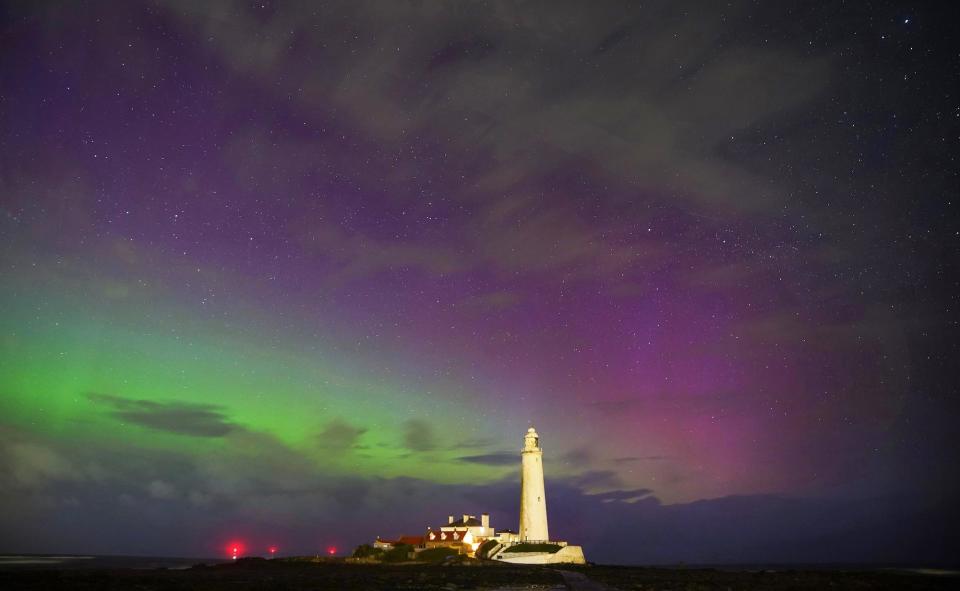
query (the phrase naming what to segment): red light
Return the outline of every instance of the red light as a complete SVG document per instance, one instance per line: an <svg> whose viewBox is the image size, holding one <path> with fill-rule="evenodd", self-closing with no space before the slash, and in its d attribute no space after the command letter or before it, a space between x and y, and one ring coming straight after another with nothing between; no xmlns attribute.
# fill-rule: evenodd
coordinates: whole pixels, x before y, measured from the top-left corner
<svg viewBox="0 0 960 591"><path fill-rule="evenodd" d="M275 546L271 546L268 550L271 555L275 554L277 551L277 547Z"/></svg>
<svg viewBox="0 0 960 591"><path fill-rule="evenodd" d="M227 544L226 549L227 554L233 559L237 559L244 554L245 550L244 544L238 541L234 541Z"/></svg>
<svg viewBox="0 0 960 591"><path fill-rule="evenodd" d="M327 549L327 553L332 556L333 555L335 555L337 550L335 546L329 546Z"/></svg>

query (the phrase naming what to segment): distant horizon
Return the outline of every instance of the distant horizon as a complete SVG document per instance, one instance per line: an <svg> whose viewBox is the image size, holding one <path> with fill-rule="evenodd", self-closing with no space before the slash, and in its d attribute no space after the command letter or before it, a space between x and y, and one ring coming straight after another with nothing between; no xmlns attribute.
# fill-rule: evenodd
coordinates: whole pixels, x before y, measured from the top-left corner
<svg viewBox="0 0 960 591"><path fill-rule="evenodd" d="M599 566L611 566L659 568L669 568L751 570L764 569L787 570L791 569L830 570L906 570L927 569L938 570L960 575L960 561L952 564L880 563L717 563L606 563L591 562ZM129 559L190 561L197 560L215 561L224 564L236 561L229 558L206 556L151 556L112 554L98 554L92 555L45 553L0 553L0 559L21 557L28 558L66 558L83 559L118 558ZM276 555L275 559L310 557L317 557L333 559L348 559L350 554L334 556L328 556L322 553L295 553L287 555ZM247 559L273 559L269 556L250 554L241 556L238 560ZM0 562L0 568L9 563Z"/></svg>

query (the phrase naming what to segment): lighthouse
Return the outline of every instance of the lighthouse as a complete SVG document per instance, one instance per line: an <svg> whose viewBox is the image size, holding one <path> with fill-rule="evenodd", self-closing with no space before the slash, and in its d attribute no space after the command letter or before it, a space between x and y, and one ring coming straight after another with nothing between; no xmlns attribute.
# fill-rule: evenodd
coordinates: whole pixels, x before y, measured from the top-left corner
<svg viewBox="0 0 960 591"><path fill-rule="evenodd" d="M530 426L524 438L524 447L521 454L522 459L521 478L521 495L519 537L520 541L549 541L545 498L544 477L542 459L542 450L537 432L534 428Z"/></svg>

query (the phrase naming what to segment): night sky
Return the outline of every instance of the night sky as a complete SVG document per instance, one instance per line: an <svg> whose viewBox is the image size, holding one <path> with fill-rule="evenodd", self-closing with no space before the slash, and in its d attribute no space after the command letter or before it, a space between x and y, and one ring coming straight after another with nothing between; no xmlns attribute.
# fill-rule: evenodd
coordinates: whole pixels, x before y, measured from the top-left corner
<svg viewBox="0 0 960 591"><path fill-rule="evenodd" d="M494 527L517 529L520 448L531 422L542 435L551 534L584 545L588 559L603 562L955 562L960 553L956 367L960 358L958 181L960 57L948 5L875 2L529 2L22 2L0 9L0 551L219 556L229 540L242 540L253 554L275 543L283 554L349 550L377 535L418 534L453 514L490 512Z"/></svg>

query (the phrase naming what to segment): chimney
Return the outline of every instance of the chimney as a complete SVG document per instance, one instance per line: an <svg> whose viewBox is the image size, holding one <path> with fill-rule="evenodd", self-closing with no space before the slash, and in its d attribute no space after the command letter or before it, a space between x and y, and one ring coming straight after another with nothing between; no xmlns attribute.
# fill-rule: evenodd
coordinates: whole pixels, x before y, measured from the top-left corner
<svg viewBox="0 0 960 591"><path fill-rule="evenodd" d="M463 519L463 524L466 525L466 523L470 517L468 514L464 514L462 515Z"/></svg>
<svg viewBox="0 0 960 591"><path fill-rule="evenodd" d="M448 518L448 524L452 524L454 520L454 516L453 515L449 515Z"/></svg>
<svg viewBox="0 0 960 591"><path fill-rule="evenodd" d="M489 522L490 522L488 513L482 513L481 516L481 524L484 529L485 530L489 529Z"/></svg>

